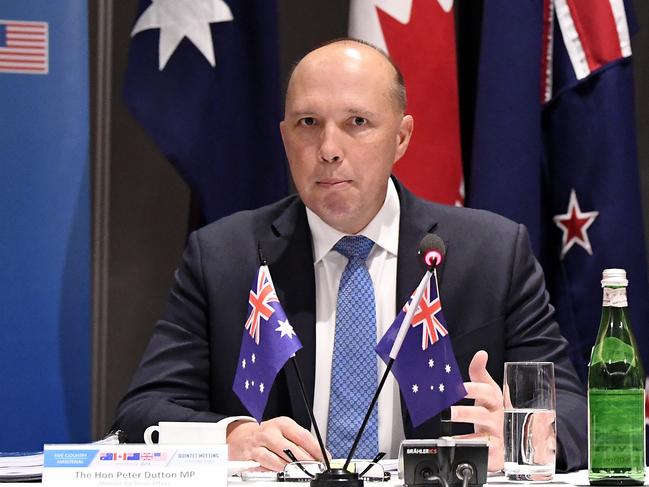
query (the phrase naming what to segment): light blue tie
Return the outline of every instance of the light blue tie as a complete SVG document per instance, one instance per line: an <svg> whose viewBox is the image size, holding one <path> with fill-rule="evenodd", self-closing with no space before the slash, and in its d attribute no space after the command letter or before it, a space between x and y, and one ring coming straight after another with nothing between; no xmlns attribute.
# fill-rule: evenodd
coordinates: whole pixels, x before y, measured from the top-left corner
<svg viewBox="0 0 649 487"><path fill-rule="evenodd" d="M347 456L375 391L377 383L377 357L374 349L376 342L376 323L375 300L373 285L365 262L374 244L372 240L362 236L347 236L339 240L334 247L336 251L348 258L339 286L336 311L335 342L333 355L328 424L327 445L334 458L343 458ZM356 451L355 458L373 458L378 451L378 423L377 408L375 407Z"/></svg>

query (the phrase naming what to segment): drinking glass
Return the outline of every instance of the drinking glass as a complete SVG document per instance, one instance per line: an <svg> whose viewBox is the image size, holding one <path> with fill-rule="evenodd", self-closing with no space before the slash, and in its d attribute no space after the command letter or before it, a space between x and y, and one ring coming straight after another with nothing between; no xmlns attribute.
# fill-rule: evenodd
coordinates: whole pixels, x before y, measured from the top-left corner
<svg viewBox="0 0 649 487"><path fill-rule="evenodd" d="M556 402L554 372L554 365L550 362L506 362L504 366L504 378L503 391L505 416L504 421L504 445L505 451L504 466L506 478L512 481L531 481L546 482L552 480L555 470L556 434Z"/></svg>

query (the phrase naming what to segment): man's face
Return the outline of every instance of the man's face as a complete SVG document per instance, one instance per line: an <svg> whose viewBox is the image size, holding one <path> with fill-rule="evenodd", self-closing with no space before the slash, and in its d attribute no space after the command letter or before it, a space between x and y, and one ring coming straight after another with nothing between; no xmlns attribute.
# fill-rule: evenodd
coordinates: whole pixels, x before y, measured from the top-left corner
<svg viewBox="0 0 649 487"><path fill-rule="evenodd" d="M293 73L287 93L285 116L280 128L294 183L305 205L331 226L344 233L355 234L364 228L376 214L383 204L392 167L406 150L412 129L412 117L403 115L393 95L395 74L393 68L380 54L365 46L347 43L336 43L314 51L302 60Z"/></svg>

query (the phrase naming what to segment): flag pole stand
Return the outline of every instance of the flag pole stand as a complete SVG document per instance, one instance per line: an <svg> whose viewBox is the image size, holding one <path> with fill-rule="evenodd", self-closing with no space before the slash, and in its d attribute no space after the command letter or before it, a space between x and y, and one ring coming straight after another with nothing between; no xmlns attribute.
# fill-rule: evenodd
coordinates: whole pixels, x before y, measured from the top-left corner
<svg viewBox="0 0 649 487"><path fill-rule="evenodd" d="M358 477L358 473L349 471L340 467L335 469L330 469L316 475L315 479L311 480L309 485L312 487L363 487L364 481Z"/></svg>
<svg viewBox="0 0 649 487"><path fill-rule="evenodd" d="M347 470L353 456L369 419L372 411L376 404L379 395L394 363L394 359L390 359L363 421L353 444L343 468L331 469L329 468L325 471L316 475L315 479L310 481L310 487L363 487L364 481L358 477L358 473Z"/></svg>

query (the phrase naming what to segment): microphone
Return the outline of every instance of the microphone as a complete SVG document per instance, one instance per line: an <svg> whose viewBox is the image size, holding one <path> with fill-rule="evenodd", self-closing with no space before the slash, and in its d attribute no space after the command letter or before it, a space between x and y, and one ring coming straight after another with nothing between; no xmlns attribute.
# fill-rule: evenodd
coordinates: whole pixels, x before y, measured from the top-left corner
<svg viewBox="0 0 649 487"><path fill-rule="evenodd" d="M431 271L435 268L440 266L445 256L446 250L443 240L436 234L428 233L421 241L418 250L418 254L426 267Z"/></svg>

